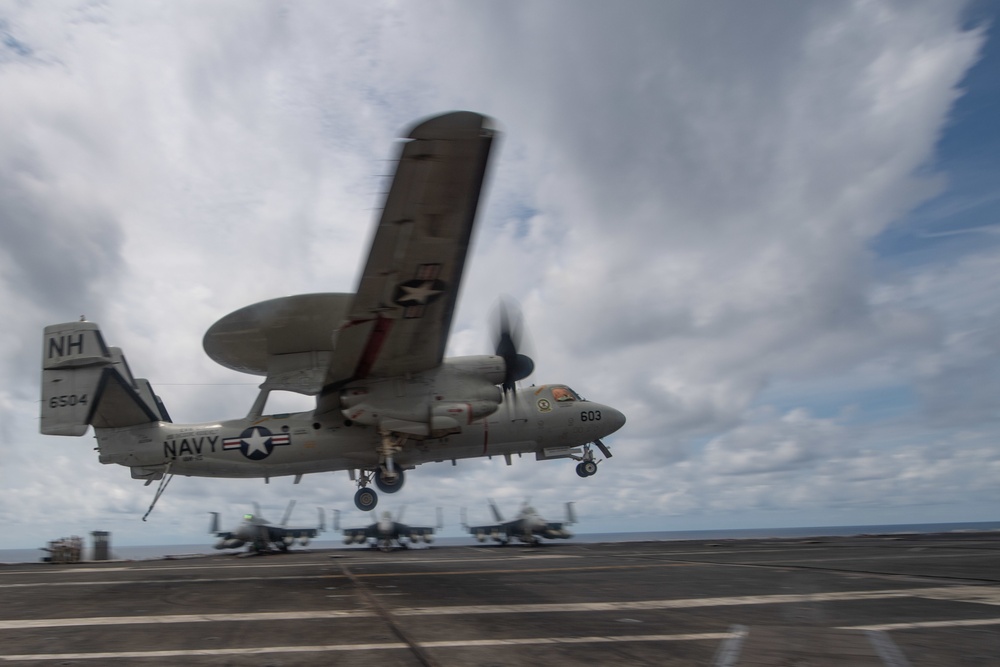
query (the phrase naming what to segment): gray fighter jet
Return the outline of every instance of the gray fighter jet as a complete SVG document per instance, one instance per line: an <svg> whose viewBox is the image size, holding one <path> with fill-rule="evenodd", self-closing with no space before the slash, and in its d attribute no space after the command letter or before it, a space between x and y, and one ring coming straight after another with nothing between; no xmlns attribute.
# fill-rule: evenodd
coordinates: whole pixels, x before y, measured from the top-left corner
<svg viewBox="0 0 1000 667"><path fill-rule="evenodd" d="M286 526L295 503L294 499L290 503L280 524L276 526L263 518L258 504L254 503L254 514L244 514L242 522L231 531L219 531L219 512L211 512L212 520L209 532L220 538L219 542L215 545L215 549L235 549L247 544L250 551L261 553L273 550L287 551L296 541L302 546L308 545L310 540L314 538L325 529L325 521L323 509L318 507L319 523L317 527L297 528Z"/></svg>
<svg viewBox="0 0 1000 667"><path fill-rule="evenodd" d="M496 522L488 525L468 526L465 516L465 509L462 510L462 526L481 542L491 539L505 546L511 539L530 544L539 544L539 538L554 539L569 539L573 534L565 527L576 522L572 501L566 503L566 520L562 522L551 522L544 520L527 501L523 504L516 518L508 521L504 520L495 502L491 499L489 503Z"/></svg>
<svg viewBox="0 0 1000 667"><path fill-rule="evenodd" d="M343 529L344 544L361 544L368 543L371 547L386 551L396 548L408 548L410 544L422 542L429 544L433 541L435 527L423 526L411 526L402 522L405 511L405 505L394 520L390 512L385 510L379 518L372 512L374 523L364 527ZM339 511L334 510L334 530L340 530L339 521ZM442 517L441 508L437 508L437 529L442 528Z"/></svg>
<svg viewBox="0 0 1000 667"><path fill-rule="evenodd" d="M76 321L45 327L42 344L41 433L82 437L93 425L101 463L127 466L135 479L160 482L149 511L174 475L263 479L345 470L358 487L354 502L362 512L374 509L379 499L370 484L389 494L401 490L405 472L420 464L481 457L533 454L537 460L573 459L582 478L595 474L599 464L594 448L607 458L612 455L601 439L622 428L626 417L615 408L585 399L564 384L544 384L517 391L517 384L534 370L533 360L518 352L520 318L510 305L501 307L494 355L443 358L493 141L497 133L490 118L471 112L451 112L419 122L402 142L394 176L358 285L353 293L315 293L278 298L241 308L217 321L204 336L203 346L210 358L231 369L265 377L256 400L244 418L176 425L147 380L134 378L120 348L108 346L96 322ZM315 409L291 414L267 414L265 405L272 391L288 391L316 397Z"/></svg>

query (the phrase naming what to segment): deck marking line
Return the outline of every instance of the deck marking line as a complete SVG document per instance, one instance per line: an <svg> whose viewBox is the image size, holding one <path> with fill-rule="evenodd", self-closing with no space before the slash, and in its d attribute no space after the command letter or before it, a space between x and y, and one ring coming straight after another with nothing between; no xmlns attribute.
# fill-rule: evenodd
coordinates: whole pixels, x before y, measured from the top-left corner
<svg viewBox="0 0 1000 667"><path fill-rule="evenodd" d="M403 650L409 648L406 644L398 642L387 643L239 648L221 649L189 649L84 653L0 655L0 661L25 661L144 658L199 656L247 655L279 653L334 652L384 650ZM728 632L710 633L569 637L547 637L475 640L451 640L419 643L421 647L430 649L455 648L468 648L606 643L725 640L733 636Z"/></svg>
<svg viewBox="0 0 1000 667"><path fill-rule="evenodd" d="M318 611L284 612L260 612L225 614L157 615L97 617L89 618L83 617L11 620L0 621L0 630L59 627L101 626L155 624L173 624L180 623L270 621L362 618L375 616L374 612L369 610L320 610Z"/></svg>
<svg viewBox="0 0 1000 667"><path fill-rule="evenodd" d="M741 651L743 642L745 638L749 633L748 628L743 625L733 625L730 629L730 636L721 643L712 663L713 667L734 667Z"/></svg>
<svg viewBox="0 0 1000 667"><path fill-rule="evenodd" d="M707 598L646 600L609 602L553 603L494 605L466 605L392 608L387 611L394 616L431 616L499 614L600 612L617 612L641 610L687 609L708 607L783 604L806 602L833 602L871 600L914 597L920 598L956 600L975 604L980 602L976 595L983 591L983 586L957 586L948 588L888 589L884 590ZM212 614L82 617L16 620L0 620L0 631L27 628L214 622L329 619L372 617L375 611L363 610L327 610ZM846 629L866 629L879 630L906 627L938 627L927 623L859 626ZM1000 622L996 619L968 621L968 623L986 625ZM934 621L929 623L954 623L951 621Z"/></svg>
<svg viewBox="0 0 1000 667"><path fill-rule="evenodd" d="M125 566L113 567L70 567L59 569L20 569L13 570L0 567L0 575L49 574L63 574L128 571L132 572L153 571L157 572L191 570L217 570L230 571L234 565L228 563L221 565L186 565L159 567L148 567L144 566L132 567ZM426 563L500 562L509 562L512 558L506 557L419 559L379 559L353 560L352 556L352 565L357 566L395 564ZM239 569L263 569L332 567L332 563L325 562L313 563L252 563L240 560ZM578 559L583 557L573 554L548 554L521 556L514 559Z"/></svg>
<svg viewBox="0 0 1000 667"><path fill-rule="evenodd" d="M1000 625L1000 618L989 618L985 619L960 619L935 621L907 622L884 624L877 624L858 626L843 626L837 629L871 631L887 631L957 627L972 627L990 625Z"/></svg>
<svg viewBox="0 0 1000 667"><path fill-rule="evenodd" d="M598 566L501 569L457 570L426 572L402 572L354 573L359 578L382 578L387 577L475 575L480 574L498 574L515 575L525 573L596 571L677 567L691 567L691 563L665 563ZM218 583L244 581L268 581L345 578L343 574L317 574L313 575L201 578L170 580L172 585L191 583ZM0 584L0 588L53 587L66 586L92 586L132 584L162 584L164 580L117 580L42 582L28 583Z"/></svg>
<svg viewBox="0 0 1000 667"><path fill-rule="evenodd" d="M423 648L450 648L537 645L600 643L614 643L637 642L717 640L730 638L731 634L727 632L717 632L715 633L703 633L639 635L569 637L510 638L506 639L458 640L448 640L419 643Z"/></svg>
<svg viewBox="0 0 1000 667"><path fill-rule="evenodd" d="M102 586L113 585L118 586L136 584L142 585L157 584L163 584L165 580L158 579L148 580L105 580L20 583L12 584L0 584L0 589L11 588L46 587L85 586ZM215 583L261 581L301 580L306 579L325 579L346 578L340 574L318 574L314 575L288 576L264 576L209 578L198 578L175 580L169 580L172 585L192 583Z"/></svg>
<svg viewBox="0 0 1000 667"><path fill-rule="evenodd" d="M899 648L885 632L874 630L867 630L865 633L883 663L888 667L912 667L905 656Z"/></svg>

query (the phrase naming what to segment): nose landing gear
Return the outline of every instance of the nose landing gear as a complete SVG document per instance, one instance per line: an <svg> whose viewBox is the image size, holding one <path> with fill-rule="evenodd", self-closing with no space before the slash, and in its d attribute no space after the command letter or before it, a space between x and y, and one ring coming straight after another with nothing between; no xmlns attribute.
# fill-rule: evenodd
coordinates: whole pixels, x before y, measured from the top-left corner
<svg viewBox="0 0 1000 667"><path fill-rule="evenodd" d="M596 474L599 461L595 460L594 452L590 443L583 445L583 452L581 457L572 457L580 462L576 465L576 473L583 478ZM598 439L592 444L597 446L606 458L610 458L612 455L609 449Z"/></svg>

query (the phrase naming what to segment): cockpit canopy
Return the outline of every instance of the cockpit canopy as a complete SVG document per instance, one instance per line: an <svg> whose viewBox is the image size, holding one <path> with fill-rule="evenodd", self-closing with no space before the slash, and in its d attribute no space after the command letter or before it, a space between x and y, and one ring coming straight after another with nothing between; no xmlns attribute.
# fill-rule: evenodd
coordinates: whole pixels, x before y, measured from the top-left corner
<svg viewBox="0 0 1000 667"><path fill-rule="evenodd" d="M559 404L573 402L582 400L577 393L567 386L563 385L543 385L535 389L535 395L540 398L550 398L554 403Z"/></svg>

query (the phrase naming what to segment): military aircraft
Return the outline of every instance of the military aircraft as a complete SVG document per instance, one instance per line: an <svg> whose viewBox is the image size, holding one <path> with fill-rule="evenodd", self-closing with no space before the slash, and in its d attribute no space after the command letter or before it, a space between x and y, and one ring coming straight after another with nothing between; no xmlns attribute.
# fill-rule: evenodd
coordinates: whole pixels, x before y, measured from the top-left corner
<svg viewBox="0 0 1000 667"><path fill-rule="evenodd" d="M402 523L403 516L405 512L405 505L395 519L389 511L383 512L380 518L373 513L374 523L364 527L343 529L344 544L363 544L367 542L372 548L378 548L383 551L389 551L396 547L407 549L409 543L417 543L422 541L428 544L432 542L435 528L426 526L412 526ZM437 508L437 529L443 528L441 508ZM340 530L339 521L339 511L334 510L334 530Z"/></svg>
<svg viewBox="0 0 1000 667"><path fill-rule="evenodd" d="M378 498L370 483L387 494L401 490L405 472L423 463L483 457L533 453L538 460L573 458L581 478L595 474L599 462L592 448L611 456L601 439L622 427L626 417L613 407L586 400L564 384L545 384L517 392L517 384L534 370L533 360L519 352L519 316L502 306L495 355L443 358L489 157L496 133L490 118L471 112L452 112L424 120L413 127L402 144L391 185L355 292L294 295L261 302L229 313L208 329L202 344L209 357L228 368L266 377L246 417L204 423L174 424L147 380L134 378L120 348L107 346L97 323L82 321L45 326L43 338L41 428L43 434L82 436L93 425L101 463L126 465L135 479L160 482L147 516L173 475L244 478L294 477L297 484L304 474L345 470L356 485L355 504L362 512L375 508ZM315 410L290 414L265 414L268 395L275 390L315 396Z"/></svg>
<svg viewBox="0 0 1000 667"><path fill-rule="evenodd" d="M565 527L576 522L572 501L566 503L566 520L562 522L549 522L542 518L534 508L527 502L523 504L516 518L505 522L494 500L489 501L496 524L473 526L467 526L464 507L462 511L462 526L481 542L491 539L505 546L512 538L528 544L538 544L540 537L551 539L566 539L573 536Z"/></svg>
<svg viewBox="0 0 1000 667"><path fill-rule="evenodd" d="M213 518L209 531L221 539L215 546L216 549L236 549L248 543L250 551L261 553L274 549L285 551L297 541L303 546L308 545L309 541L325 529L325 520L322 508L318 508L319 518L318 526L314 528L294 528L286 526L295 503L294 499L290 503L280 524L276 526L263 518L258 504L254 503L254 514L244 514L242 522L231 531L219 531L219 512L210 512Z"/></svg>

